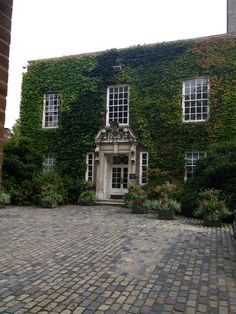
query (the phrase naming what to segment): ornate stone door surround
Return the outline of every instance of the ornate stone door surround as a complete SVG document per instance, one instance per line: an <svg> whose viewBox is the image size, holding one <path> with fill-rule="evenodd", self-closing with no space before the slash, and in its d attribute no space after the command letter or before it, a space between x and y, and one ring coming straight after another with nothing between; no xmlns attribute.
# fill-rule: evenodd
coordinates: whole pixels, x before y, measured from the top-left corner
<svg viewBox="0 0 236 314"><path fill-rule="evenodd" d="M110 125L100 130L97 135L95 139L96 146L95 153L95 161L97 165L96 182L96 196L98 200L103 200L110 199L112 195L112 166L113 168L112 158L113 156L126 155L128 156L128 162L127 166L128 170L128 180L129 178L129 174L135 174L136 152L137 138L133 132L129 127L124 127L119 125L118 122L113 121Z"/></svg>

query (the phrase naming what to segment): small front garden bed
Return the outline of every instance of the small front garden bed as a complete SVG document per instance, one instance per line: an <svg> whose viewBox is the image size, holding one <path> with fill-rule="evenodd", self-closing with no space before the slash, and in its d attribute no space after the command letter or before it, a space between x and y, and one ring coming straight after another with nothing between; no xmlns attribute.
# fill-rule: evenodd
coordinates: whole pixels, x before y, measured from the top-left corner
<svg viewBox="0 0 236 314"><path fill-rule="evenodd" d="M132 213L139 214L152 213L157 214L158 219L171 219L171 220L175 218L175 211L180 212L181 206L173 197L176 189L175 185L166 182L166 183L156 187L155 191L156 195L156 199L148 199L148 195L146 193L141 187L137 186L132 186L129 191L124 197L125 206L132 209Z"/></svg>

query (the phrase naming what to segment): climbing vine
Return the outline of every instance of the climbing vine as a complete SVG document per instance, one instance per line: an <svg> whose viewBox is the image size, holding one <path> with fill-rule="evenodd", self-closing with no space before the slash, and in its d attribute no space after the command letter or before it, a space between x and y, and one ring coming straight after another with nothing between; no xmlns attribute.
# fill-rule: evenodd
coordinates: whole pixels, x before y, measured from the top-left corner
<svg viewBox="0 0 236 314"><path fill-rule="evenodd" d="M228 35L200 39L134 47L126 49L108 51L99 53L32 62L24 75L22 89L21 116L21 134L31 137L41 153L53 152L57 154L58 168L63 173L80 178L84 177L85 163L85 156L87 152L94 150L94 138L99 129L105 124L106 98L107 85L127 83L130 87L130 122L131 126L138 136L140 141L150 153L150 165L171 171L174 176L182 177L185 162L184 158L186 151L199 150L204 151L218 143L236 139L236 97L235 78L236 58L235 37ZM210 77L210 117L208 121L203 123L183 123L182 116L182 82L187 79L203 76ZM42 129L43 97L45 92L59 91L62 100L59 127L53 130ZM114 64L122 66L122 71L118 73L113 69Z"/></svg>

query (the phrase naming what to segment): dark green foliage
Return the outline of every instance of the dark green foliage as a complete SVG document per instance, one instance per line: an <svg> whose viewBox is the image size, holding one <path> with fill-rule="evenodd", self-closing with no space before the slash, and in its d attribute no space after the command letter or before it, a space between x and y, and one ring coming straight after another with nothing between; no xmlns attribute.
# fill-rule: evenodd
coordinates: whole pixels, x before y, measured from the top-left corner
<svg viewBox="0 0 236 314"><path fill-rule="evenodd" d="M0 191L0 208L4 207L10 204L11 202L11 198L9 194L2 191Z"/></svg>
<svg viewBox="0 0 236 314"><path fill-rule="evenodd" d="M94 205L96 201L96 196L95 191L89 190L90 191L85 191L80 194L78 202L81 205L87 206L90 205Z"/></svg>
<svg viewBox="0 0 236 314"><path fill-rule="evenodd" d="M232 142L228 142L223 145L218 146L209 151L206 158L198 162L194 176L186 184L186 189L185 194L182 200L183 211L185 214L190 211L190 215L197 206L197 196L200 191L204 189L213 189L222 190L221 197L226 200L228 206L232 209L235 207L236 203L236 143Z"/></svg>
<svg viewBox="0 0 236 314"><path fill-rule="evenodd" d="M156 198L156 192L155 190L158 185L161 185L168 181L169 182L173 181L172 180L172 178L169 172L167 171L162 170L159 168L150 168L148 171L148 183L147 185L143 187L147 194L149 198L154 199Z"/></svg>
<svg viewBox="0 0 236 314"><path fill-rule="evenodd" d="M68 109L63 111L57 136L57 141L55 144L54 149L57 153L58 171L71 177L76 178L83 178L85 173L85 157L87 152L94 151L95 146L94 141L94 135L98 130L101 123L101 114L100 116L101 109L98 102L97 104L97 94L95 90L94 92L83 92L74 103L70 104ZM91 110L84 110L85 107Z"/></svg>
<svg viewBox="0 0 236 314"><path fill-rule="evenodd" d="M37 190L35 194L34 201L35 204L39 204L42 202L42 198L46 196L49 196L49 198L54 199L58 205L61 205L67 202L68 202L68 195L67 186L65 186L65 182L63 177L58 174L58 173L54 171L52 172L48 172L39 174L33 178L33 183L37 188Z"/></svg>
<svg viewBox="0 0 236 314"><path fill-rule="evenodd" d="M80 179L66 175L67 176L63 176L63 178L64 186L66 187L68 196L67 202L71 204L77 204L78 202L78 197L83 191L87 189L87 183L84 179Z"/></svg>
<svg viewBox="0 0 236 314"><path fill-rule="evenodd" d="M41 171L42 161L42 157L40 153L36 150L32 143L31 139L24 137L16 137L18 138L13 138L6 142L4 146L4 153L3 170L2 183L3 187L11 196L11 200L12 204L31 204L34 197L36 187L32 184L34 176Z"/></svg>

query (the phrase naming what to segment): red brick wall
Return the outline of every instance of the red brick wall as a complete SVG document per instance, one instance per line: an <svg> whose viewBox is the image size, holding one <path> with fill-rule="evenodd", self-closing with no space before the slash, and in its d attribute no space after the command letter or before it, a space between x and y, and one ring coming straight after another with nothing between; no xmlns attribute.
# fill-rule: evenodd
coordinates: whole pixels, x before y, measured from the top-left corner
<svg viewBox="0 0 236 314"><path fill-rule="evenodd" d="M11 24L12 10L13 0L0 0L0 175L1 177L2 169L3 148L4 134L5 111L6 103L7 89L8 75L9 55L9 51L11 32Z"/></svg>

